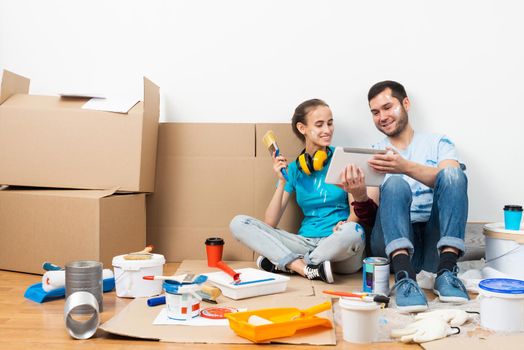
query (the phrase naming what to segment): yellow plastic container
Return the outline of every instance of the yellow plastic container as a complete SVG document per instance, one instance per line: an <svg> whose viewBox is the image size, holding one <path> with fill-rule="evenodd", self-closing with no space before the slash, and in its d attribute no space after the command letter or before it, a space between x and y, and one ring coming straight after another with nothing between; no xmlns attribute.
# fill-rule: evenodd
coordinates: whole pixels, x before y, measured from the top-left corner
<svg viewBox="0 0 524 350"><path fill-rule="evenodd" d="M323 303L304 310L293 308L272 308L243 312L224 314L229 321L230 328L238 335L254 342L261 342L278 338L292 336L299 330L316 327L333 328L331 321L325 318L318 317L313 315L326 310L331 309L331 303L327 301ZM248 322L251 316L256 316L268 322L267 324L256 325Z"/></svg>

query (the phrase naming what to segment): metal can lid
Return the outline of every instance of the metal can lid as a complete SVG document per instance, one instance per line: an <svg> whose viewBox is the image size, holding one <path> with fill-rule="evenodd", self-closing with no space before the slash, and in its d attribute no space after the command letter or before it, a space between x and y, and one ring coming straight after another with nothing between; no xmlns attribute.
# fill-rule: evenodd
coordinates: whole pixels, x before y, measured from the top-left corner
<svg viewBox="0 0 524 350"><path fill-rule="evenodd" d="M380 265L385 265L389 264L389 260L387 258L381 257L368 257L363 260L364 265L365 264Z"/></svg>

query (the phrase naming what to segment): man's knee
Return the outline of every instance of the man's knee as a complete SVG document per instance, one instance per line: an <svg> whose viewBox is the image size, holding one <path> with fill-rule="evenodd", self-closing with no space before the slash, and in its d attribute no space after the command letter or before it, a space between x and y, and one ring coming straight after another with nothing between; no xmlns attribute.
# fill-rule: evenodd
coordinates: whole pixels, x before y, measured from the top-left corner
<svg viewBox="0 0 524 350"><path fill-rule="evenodd" d="M381 198L389 196L392 196L401 200L411 200L411 190L409 185L407 181L401 176L396 175L394 176L390 176L381 187L380 194Z"/></svg>
<svg viewBox="0 0 524 350"><path fill-rule="evenodd" d="M457 187L463 187L467 186L467 178L463 170L457 167L446 167L438 172L436 180L436 186L443 184L452 186Z"/></svg>

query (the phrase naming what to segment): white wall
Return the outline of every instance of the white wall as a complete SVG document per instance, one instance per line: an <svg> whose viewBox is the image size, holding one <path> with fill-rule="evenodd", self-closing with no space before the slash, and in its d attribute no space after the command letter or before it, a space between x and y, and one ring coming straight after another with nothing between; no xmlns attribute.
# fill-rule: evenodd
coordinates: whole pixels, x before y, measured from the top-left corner
<svg viewBox="0 0 524 350"><path fill-rule="evenodd" d="M387 79L398 80L405 85L412 102L411 120L416 129L447 133L455 142L469 172L470 221L501 221L503 204L514 203L524 204L523 167L523 145L524 60L522 6L519 1L488 0L400 1L208 0L118 1L98 0L82 1L0 0L0 66L31 78L31 93L50 94L73 88L92 91L141 93L141 75L147 75L162 88L162 121L226 122L288 122L297 104L308 98L318 97L326 100L334 110L336 129L334 145L367 146L382 137L372 124L366 98L368 88L377 81Z"/></svg>

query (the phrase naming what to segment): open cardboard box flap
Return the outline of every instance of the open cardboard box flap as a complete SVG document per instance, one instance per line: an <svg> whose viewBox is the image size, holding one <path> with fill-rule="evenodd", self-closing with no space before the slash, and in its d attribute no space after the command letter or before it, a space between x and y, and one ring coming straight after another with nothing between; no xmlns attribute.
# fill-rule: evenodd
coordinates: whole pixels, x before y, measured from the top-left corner
<svg viewBox="0 0 524 350"><path fill-rule="evenodd" d="M81 189L114 189L126 192L153 192L155 183L156 157L159 111L159 88L144 76L144 102L137 103L126 114L95 110L81 109L87 98L63 98L59 96L45 96L28 94L30 81L26 78L4 70L0 92L0 184L7 185Z"/></svg>

